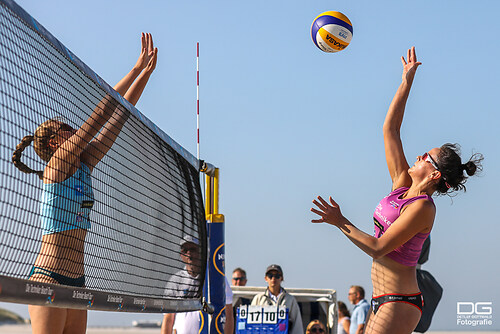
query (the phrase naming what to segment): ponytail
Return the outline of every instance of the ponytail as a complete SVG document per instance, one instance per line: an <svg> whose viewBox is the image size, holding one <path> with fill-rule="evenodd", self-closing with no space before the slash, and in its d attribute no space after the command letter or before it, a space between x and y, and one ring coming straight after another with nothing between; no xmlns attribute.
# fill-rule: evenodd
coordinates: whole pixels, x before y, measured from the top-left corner
<svg viewBox="0 0 500 334"><path fill-rule="evenodd" d="M43 171L36 171L27 166L25 163L21 162L21 157L22 153L25 149L27 147L33 142L34 138L34 136L30 135L23 137L23 138L19 144L17 145L12 157L12 161L17 168L21 171L28 174L36 173L40 179L43 179Z"/></svg>

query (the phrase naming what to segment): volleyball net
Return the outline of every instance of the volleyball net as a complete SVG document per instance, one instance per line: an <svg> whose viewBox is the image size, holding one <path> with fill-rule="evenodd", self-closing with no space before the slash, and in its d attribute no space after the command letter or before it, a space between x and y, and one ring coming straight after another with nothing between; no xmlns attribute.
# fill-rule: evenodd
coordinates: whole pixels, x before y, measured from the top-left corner
<svg viewBox="0 0 500 334"><path fill-rule="evenodd" d="M34 19L13 1L0 0L0 300L10 302L108 310L158 312L200 310L206 262L206 223L199 181L199 161L158 128L81 61ZM41 123L51 120L79 129L97 108L110 109L113 114L127 114L126 121L114 144L93 170L91 178L94 200L89 216L90 226L59 233L48 230L43 224L44 212L40 207L44 184L38 175L22 173L12 162L12 154L25 135L33 135ZM22 153L22 162L32 170L43 171L47 163L41 160L30 144ZM186 245L191 245L191 254L197 251L199 259L193 265L198 275L189 280L183 280L187 258L193 260ZM68 189L67 194L79 189Z"/></svg>

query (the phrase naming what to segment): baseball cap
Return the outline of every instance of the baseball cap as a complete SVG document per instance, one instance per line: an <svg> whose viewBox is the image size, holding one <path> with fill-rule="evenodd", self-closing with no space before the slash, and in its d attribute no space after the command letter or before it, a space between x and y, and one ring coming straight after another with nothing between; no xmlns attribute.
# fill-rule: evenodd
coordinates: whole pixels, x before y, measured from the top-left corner
<svg viewBox="0 0 500 334"><path fill-rule="evenodd" d="M273 265L269 265L266 270L266 274L270 272L271 271L278 271L282 276L283 274L283 272L281 266L280 266L276 264L271 264Z"/></svg>
<svg viewBox="0 0 500 334"><path fill-rule="evenodd" d="M182 240L181 238L180 244L181 248L184 244L188 243L192 243L196 245L200 245L198 238L193 237L189 235L186 235Z"/></svg>

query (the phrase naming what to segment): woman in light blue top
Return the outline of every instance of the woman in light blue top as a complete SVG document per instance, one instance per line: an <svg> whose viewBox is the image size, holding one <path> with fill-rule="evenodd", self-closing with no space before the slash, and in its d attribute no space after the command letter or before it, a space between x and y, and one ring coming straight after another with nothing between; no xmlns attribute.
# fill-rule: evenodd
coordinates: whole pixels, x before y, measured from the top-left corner
<svg viewBox="0 0 500 334"><path fill-rule="evenodd" d="M43 189L40 208L42 229L42 239L41 248L30 274L30 280L41 282L81 287L85 286L84 263L84 243L87 231L91 227L89 215L94 203L91 175L92 170L106 154L113 144L129 116L124 109L116 104L108 94L99 104L92 114L80 128L74 129L59 119L51 119L40 125L33 136L25 136L17 147L13 155L13 161L16 167L26 173L36 173L43 182ZM55 308L29 305L33 333L85 333L87 315L86 310ZM136 104L156 66L157 50L153 45L151 34L141 34L142 49L138 60L133 69L113 88L132 104ZM43 171L34 171L21 161L22 151L33 142L36 154L48 164Z"/></svg>

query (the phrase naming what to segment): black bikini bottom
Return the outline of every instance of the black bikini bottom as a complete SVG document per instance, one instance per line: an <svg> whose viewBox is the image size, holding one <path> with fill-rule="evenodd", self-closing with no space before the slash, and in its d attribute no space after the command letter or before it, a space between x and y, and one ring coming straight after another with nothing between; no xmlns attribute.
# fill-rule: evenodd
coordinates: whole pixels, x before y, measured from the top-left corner
<svg viewBox="0 0 500 334"><path fill-rule="evenodd" d="M39 274L47 276L53 279L57 282L62 285L65 285L77 287L84 287L85 285L85 275L76 278L72 278L64 275L59 274L41 267L33 266L29 276L30 277L36 274Z"/></svg>
<svg viewBox="0 0 500 334"><path fill-rule="evenodd" d="M424 303L423 298L421 293L417 293L415 294L386 294L375 297L372 298L371 303L374 314L376 314L381 305L386 304L384 303L399 302L406 303L417 307L422 314L422 310Z"/></svg>

